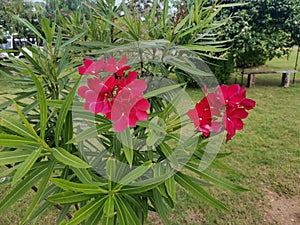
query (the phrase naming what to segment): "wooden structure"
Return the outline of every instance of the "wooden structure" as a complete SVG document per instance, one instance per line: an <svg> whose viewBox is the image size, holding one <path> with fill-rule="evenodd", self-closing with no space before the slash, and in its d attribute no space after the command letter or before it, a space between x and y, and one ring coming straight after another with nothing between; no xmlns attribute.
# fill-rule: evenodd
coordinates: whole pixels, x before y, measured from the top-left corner
<svg viewBox="0 0 300 225"><path fill-rule="evenodd" d="M248 88L255 86L255 75L260 74L271 74L278 73L282 74L281 85L281 86L285 87L289 87L290 79L290 74L298 72L297 70L271 70L267 71L246 71L243 73L248 75L247 83L247 87L250 87Z"/></svg>

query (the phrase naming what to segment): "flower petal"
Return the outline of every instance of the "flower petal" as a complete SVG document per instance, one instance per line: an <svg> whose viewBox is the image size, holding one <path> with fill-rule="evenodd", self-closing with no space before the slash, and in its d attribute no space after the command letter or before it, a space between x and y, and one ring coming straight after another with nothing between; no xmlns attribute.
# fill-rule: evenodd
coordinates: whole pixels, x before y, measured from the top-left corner
<svg viewBox="0 0 300 225"><path fill-rule="evenodd" d="M236 95L239 94L240 90L240 85L238 84L233 84L229 86L227 90L227 95L228 99L230 99Z"/></svg>
<svg viewBox="0 0 300 225"><path fill-rule="evenodd" d="M114 121L114 130L117 132L123 132L129 125L128 117L125 115L121 115L123 116L119 117L119 119Z"/></svg>
<svg viewBox="0 0 300 225"><path fill-rule="evenodd" d="M189 110L187 113L188 116L194 124L195 127L198 127L200 123L199 120L198 114L196 109L191 109L193 110Z"/></svg>
<svg viewBox="0 0 300 225"><path fill-rule="evenodd" d="M139 110L141 111L145 111L149 109L150 107L150 105L147 99L142 99L140 100L136 103L134 107Z"/></svg>
<svg viewBox="0 0 300 225"><path fill-rule="evenodd" d="M251 99L246 98L239 104L242 106L246 109L249 110L253 109L255 107L256 103L255 101Z"/></svg>
<svg viewBox="0 0 300 225"><path fill-rule="evenodd" d="M247 117L248 116L248 112L243 108L239 108L234 110L228 115L227 115L228 117L233 118L243 119Z"/></svg>
<svg viewBox="0 0 300 225"><path fill-rule="evenodd" d="M78 89L78 95L83 98L87 98L85 96L85 92L89 90L90 89L86 86L80 86Z"/></svg>

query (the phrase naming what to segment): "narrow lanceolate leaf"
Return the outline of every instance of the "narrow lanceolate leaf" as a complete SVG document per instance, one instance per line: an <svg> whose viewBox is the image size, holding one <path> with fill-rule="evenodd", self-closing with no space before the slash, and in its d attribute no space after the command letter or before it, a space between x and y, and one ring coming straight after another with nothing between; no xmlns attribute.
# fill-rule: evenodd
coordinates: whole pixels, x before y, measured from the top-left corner
<svg viewBox="0 0 300 225"><path fill-rule="evenodd" d="M44 175L40 183L39 184L38 190L35 194L34 197L23 218L21 224L25 224L28 219L32 214L40 201L47 188L48 183L50 179L55 165L55 161L49 161L48 165L47 170Z"/></svg>
<svg viewBox="0 0 300 225"><path fill-rule="evenodd" d="M144 96L146 99L157 96L164 93L169 92L184 85L185 84L175 84L177 85L172 85L163 87L152 91L150 91L144 94Z"/></svg>
<svg viewBox="0 0 300 225"><path fill-rule="evenodd" d="M34 129L30 123L26 118L25 115L24 115L16 102L14 102L14 104L16 108L16 110L19 116L24 124L30 132L31 133L38 139L39 137Z"/></svg>
<svg viewBox="0 0 300 225"><path fill-rule="evenodd" d="M114 216L115 212L114 211L115 207L114 200L114 196L109 195L104 205L103 212L104 214L102 222L102 225L114 225Z"/></svg>
<svg viewBox="0 0 300 225"><path fill-rule="evenodd" d="M152 178L140 181L134 183L134 186L132 185L122 187L122 189L117 193L131 194L135 194L145 192L152 189L156 188L156 187L164 182L169 176L169 174L164 174L160 176L155 176Z"/></svg>
<svg viewBox="0 0 300 225"><path fill-rule="evenodd" d="M188 191L194 196L200 200L201 200L214 207L223 210L228 211L228 210L224 204L218 200L213 197L208 193L201 187L190 179L189 177L185 175L180 172L179 171L176 175L175 173L175 180L184 188Z"/></svg>
<svg viewBox="0 0 300 225"><path fill-rule="evenodd" d="M87 204L74 213L74 217L69 221L65 224L68 225L77 225L81 223L83 221L88 218L96 211L101 210L106 199L106 197L102 198L99 198L92 201ZM99 220L98 222L100 222Z"/></svg>
<svg viewBox="0 0 300 225"><path fill-rule="evenodd" d="M56 147L57 146L59 146L59 143L60 135L62 131L64 123L65 122L68 111L69 111L74 99L74 97L81 79L77 79L79 80L77 82L69 93L64 101L57 120L55 130L55 138L54 138Z"/></svg>
<svg viewBox="0 0 300 225"><path fill-rule="evenodd" d="M27 150L15 150L13 151L4 151L0 152L0 166L2 165L13 164L15 163L24 161L32 152L33 151Z"/></svg>
<svg viewBox="0 0 300 225"><path fill-rule="evenodd" d="M31 76L34 82L35 86L37 90L38 98L40 105L40 136L43 140L44 138L46 129L47 121L47 104L45 92L41 82L36 76L33 72L31 72Z"/></svg>
<svg viewBox="0 0 300 225"><path fill-rule="evenodd" d="M18 21L22 23L37 35L40 39L45 40L42 34L31 24L28 20L20 18L19 16L13 16L14 18L18 20Z"/></svg>
<svg viewBox="0 0 300 225"><path fill-rule="evenodd" d="M112 126L112 124L110 123L106 124L103 124L99 125L95 128L96 127L91 127L85 130L80 133L74 138L67 142L69 143L66 144L77 143L75 142L79 143L79 142L87 140L93 138L97 137L98 134L101 134L108 131Z"/></svg>
<svg viewBox="0 0 300 225"><path fill-rule="evenodd" d="M17 148L22 146L29 145L37 146L38 145L36 141L32 140L31 138L27 138L14 135L4 134L0 134L0 146L7 147L13 147Z"/></svg>
<svg viewBox="0 0 300 225"><path fill-rule="evenodd" d="M78 157L70 153L64 149L59 147L53 149L53 156L60 162L66 165L71 166L75 168L89 168L90 166L88 164Z"/></svg>
<svg viewBox="0 0 300 225"><path fill-rule="evenodd" d="M103 214L104 200L102 204L98 206L98 210L93 213L86 221L86 224L91 225L99 225L99 221L100 223L102 216L103 218Z"/></svg>
<svg viewBox="0 0 300 225"><path fill-rule="evenodd" d="M175 180L174 176L172 176L168 178L165 182L166 189L168 194L175 203L176 199L176 187Z"/></svg>
<svg viewBox="0 0 300 225"><path fill-rule="evenodd" d="M41 147L39 147L39 148L33 151L32 152L20 166L17 170L13 178L12 183L13 184L14 184L24 177L32 167L33 165L39 157L43 148Z"/></svg>
<svg viewBox="0 0 300 225"><path fill-rule="evenodd" d="M161 219L163 220L164 224L169 225L170 223L166 215L167 211L166 213L166 208L164 202L162 201L162 197L157 189L154 189L153 192L153 201L154 205L157 210L157 212L158 212Z"/></svg>
<svg viewBox="0 0 300 225"><path fill-rule="evenodd" d="M119 189L125 185L126 185L134 181L139 178L145 173L148 171L152 164L152 162L150 161L148 161L139 166L135 169L130 172L117 183L119 183L114 189L114 190L118 190Z"/></svg>
<svg viewBox="0 0 300 225"><path fill-rule="evenodd" d="M109 192L107 190L96 185L88 184L83 184L72 182L63 179L55 178L54 178L50 180L57 186L63 189L63 190L70 191L78 192L86 194L105 194Z"/></svg>
<svg viewBox="0 0 300 225"><path fill-rule="evenodd" d="M77 35L70 39L60 46L61 49L74 42L84 35L86 32L85 31Z"/></svg>
<svg viewBox="0 0 300 225"><path fill-rule="evenodd" d="M82 193L78 193L71 191L67 191L52 195L51 196L47 198L47 200L53 203L64 204L69 204L78 203L80 202L89 200L91 197L92 196Z"/></svg>
<svg viewBox="0 0 300 225"><path fill-rule="evenodd" d="M108 180L108 188L111 192L113 183L114 182L111 182L116 180L116 174L117 170L116 163L115 159L114 159L110 157L109 157L106 162L106 173Z"/></svg>
<svg viewBox="0 0 300 225"><path fill-rule="evenodd" d="M10 193L1 201L0 206L0 214L4 212L19 199L33 186L44 176L48 169L47 167L43 167L45 168L40 169L42 168L37 169L32 172L31 172L29 176L25 177L25 179L21 181L18 185L14 187Z"/></svg>
<svg viewBox="0 0 300 225"><path fill-rule="evenodd" d="M31 138L35 140L36 138L35 134L34 134L23 124L17 120L13 118L3 114L1 117L0 122L1 120L1 125L2 125L11 130L22 136Z"/></svg>
<svg viewBox="0 0 300 225"><path fill-rule="evenodd" d="M201 171L197 169L197 165L195 165L191 163L187 163L185 166L185 168L186 168L200 176L206 180L215 184L221 187L234 191L247 191L247 189L235 184L229 180L228 180L224 178L219 175L215 174L212 172L207 170L203 171Z"/></svg>
<svg viewBox="0 0 300 225"><path fill-rule="evenodd" d="M126 130L122 132L118 133L117 134L119 139L123 146L123 150L127 161L130 166L132 165L133 159L133 145L131 133L129 128L126 128Z"/></svg>
<svg viewBox="0 0 300 225"><path fill-rule="evenodd" d="M92 176L86 168L71 168L75 174L79 179L82 183L90 184L93 183L92 178Z"/></svg>
<svg viewBox="0 0 300 225"><path fill-rule="evenodd" d="M117 214L118 218L123 217L126 217L126 224L142 225L141 221L138 217L135 212L132 208L130 204L123 200L122 197L117 196L115 201L116 203ZM123 214L118 216L119 212L121 214ZM124 220L125 218L121 220L125 221Z"/></svg>

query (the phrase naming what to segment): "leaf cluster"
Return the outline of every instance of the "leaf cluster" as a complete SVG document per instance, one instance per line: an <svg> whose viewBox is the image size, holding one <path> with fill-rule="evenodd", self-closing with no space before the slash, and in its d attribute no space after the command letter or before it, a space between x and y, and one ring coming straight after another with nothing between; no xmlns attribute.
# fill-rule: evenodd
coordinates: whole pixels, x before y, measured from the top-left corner
<svg viewBox="0 0 300 225"><path fill-rule="evenodd" d="M149 25L150 21L155 18L155 8L150 12L147 24L139 20L125 4L121 6L125 16L118 15L119 7L108 2L97 1L89 20L81 12L56 20L44 18L40 21L41 32L27 20L16 18L19 22L29 28L43 43L43 47L33 45L29 47L31 54L21 50L25 58L9 57L9 61L0 61L6 70L1 70L1 74L14 84L14 89L8 92L13 96L0 105L1 116L0 125L0 165L9 167L0 176L11 178L12 190L0 201L0 213L4 212L32 188L36 193L25 213L22 224L28 223L40 216L52 205L60 209L57 224L103 224L143 224L146 220L149 211L157 212L166 224L170 224L167 218L168 208L172 208L176 203L176 189L179 185L203 202L221 210L228 210L224 204L210 195L206 188L212 186L217 186L234 191L246 190L219 175L218 170L229 169L220 161L224 154L218 153L217 145L205 141L199 133L194 133L193 124L187 131L186 98L184 84L162 83L163 79L175 68L200 82L207 83L212 76L205 67L197 68L195 64L198 55L176 45L182 44L197 52L201 50L210 51L205 45L210 46L209 41L204 44L199 39L199 32L210 28L216 12L210 7L203 5L207 1L196 1L197 5L175 26L166 9L162 10L158 20ZM111 121L100 115L95 115L85 110L82 103L75 101L77 89L81 81L76 72L78 61L82 61L83 55L105 55L125 53L133 57L132 67L141 70L140 78L148 79L148 89L144 96L151 104L148 121L138 123L137 128L127 129L121 133L114 133ZM160 37L167 40L151 41L146 39ZM58 23L63 18L66 23ZM215 136L213 140L222 138ZM165 7L169 1L164 1Z"/></svg>

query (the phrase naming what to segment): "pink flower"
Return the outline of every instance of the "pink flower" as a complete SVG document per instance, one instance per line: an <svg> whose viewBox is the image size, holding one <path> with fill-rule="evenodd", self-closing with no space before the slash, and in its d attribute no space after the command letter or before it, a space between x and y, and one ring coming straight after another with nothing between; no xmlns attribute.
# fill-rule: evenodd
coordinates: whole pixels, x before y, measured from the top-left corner
<svg viewBox="0 0 300 225"><path fill-rule="evenodd" d="M233 84L229 86L222 84L219 88L220 99L223 104L229 106L236 108L240 107L244 107L248 109L251 109L255 107L255 101L246 98L246 88L244 87L239 87L241 86L237 84Z"/></svg>
<svg viewBox="0 0 300 225"><path fill-rule="evenodd" d="M116 132L120 132L124 131L128 127L135 127L137 121L143 121L147 120L148 116L146 111L151 107L148 101L143 97L142 92L147 88L145 80L134 80L120 90L114 99L111 113L108 118L114 122L114 128Z"/></svg>
<svg viewBox="0 0 300 225"><path fill-rule="evenodd" d="M119 76L123 76L123 74L125 70L128 70L132 67L128 66L125 66L126 62L127 64L127 59L125 55L118 63L115 58L112 57L108 58L107 62L104 65L103 69L105 72L109 72L117 74Z"/></svg>
<svg viewBox="0 0 300 225"><path fill-rule="evenodd" d="M143 121L147 120L148 116L147 110L150 108L150 103L143 97L143 93L147 88L146 81L137 79L138 75L135 71L128 72L126 77L125 71L130 69L131 67L125 65L127 61L127 57L123 57L118 63L115 58L109 57L106 63L103 58L95 62L89 58L85 59L83 66L79 66L78 70L81 75L91 74L96 77L88 79L88 86L81 86L78 90L78 95L86 100L84 108L96 114L101 113L110 120L114 122L114 128L116 132L122 132L128 127L135 127L138 120L139 121ZM101 81L100 76L101 71L113 73Z"/></svg>
<svg viewBox="0 0 300 225"><path fill-rule="evenodd" d="M88 79L88 86L83 86L79 87L78 92L79 96L86 99L86 101L84 107L85 109L90 111L94 113L95 114L100 113L100 112L105 115L111 111L112 104L111 103L110 98L112 97L112 93L115 87L118 82L119 81L115 79L113 75L107 77L106 78L103 82L98 78L92 78Z"/></svg>
<svg viewBox="0 0 300 225"><path fill-rule="evenodd" d="M215 122L209 102L207 97L205 97L198 103L197 103L194 109L188 111L187 114L193 122L198 131L202 133L204 137L209 137L211 131L219 132L220 127L219 123Z"/></svg>
<svg viewBox="0 0 300 225"><path fill-rule="evenodd" d="M95 62L91 59L90 58L86 58L84 61L84 66L79 66L78 69L79 74L84 75L89 75L87 74L94 75L99 75L99 73L103 68L104 62L104 58L102 58L99 60Z"/></svg>
<svg viewBox="0 0 300 225"><path fill-rule="evenodd" d="M243 128L244 123L243 125L242 119L244 119L248 116L248 112L243 108L237 108L229 107L226 109L226 113L223 116L223 123L225 128L227 132L226 138L226 142L227 142L236 134L236 130L242 130Z"/></svg>
<svg viewBox="0 0 300 225"><path fill-rule="evenodd" d="M198 131L202 132L204 137L209 137L211 131L218 132L221 130L220 124L217 121L222 119L224 128L227 132L226 141L227 142L236 134L236 130L240 130L243 129L243 124L242 119L244 119L248 116L248 112L246 110L254 109L256 102L246 97L246 87L241 87L237 84L233 84L229 86L223 84L217 87L213 93L209 93L205 87L205 96L200 102L196 104L195 109L188 111L187 115L188 115L193 122L195 127L197 127Z"/></svg>

